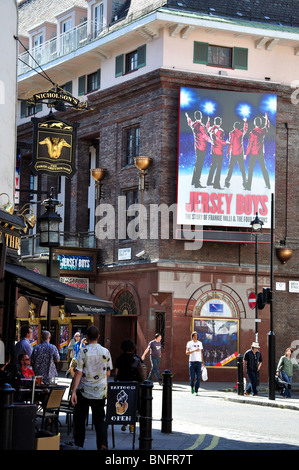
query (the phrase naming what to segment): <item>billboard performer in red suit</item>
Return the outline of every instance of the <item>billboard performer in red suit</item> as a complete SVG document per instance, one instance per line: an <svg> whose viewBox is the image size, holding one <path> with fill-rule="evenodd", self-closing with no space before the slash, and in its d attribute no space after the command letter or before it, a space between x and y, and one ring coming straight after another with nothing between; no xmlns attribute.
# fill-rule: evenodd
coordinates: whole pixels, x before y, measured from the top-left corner
<svg viewBox="0 0 299 470"><path fill-rule="evenodd" d="M202 186L200 181L201 177L202 170L207 150L207 142L211 142L209 135L207 131L209 128L209 116L205 126L202 122L202 115L201 111L195 111L194 115L195 121L193 122L186 112L185 113L189 127L192 129L194 137L194 141L196 156L196 162L193 173L192 180L191 184L196 188L203 188L206 186Z"/></svg>
<svg viewBox="0 0 299 470"><path fill-rule="evenodd" d="M265 165L264 150L264 140L265 136L268 131L269 127L269 122L268 115L266 112L264 117L265 121L265 125L262 128L262 118L258 117L255 118L254 123L255 128L251 131L248 146L246 150L246 158L250 153L250 157L248 167L248 178L247 183L245 189L251 190L251 188L253 173L256 162L258 161L261 168L265 183L267 188L270 189L270 181L269 177L268 172Z"/></svg>
<svg viewBox="0 0 299 470"><path fill-rule="evenodd" d="M230 181L234 169L237 162L241 172L243 180L243 186L245 189L246 183L246 175L244 159L243 138L247 131L248 127L247 118L244 118L243 128L241 122L235 122L232 130L229 134L229 145L227 155L230 155L229 167L227 175L225 181L225 185L228 189L230 185Z"/></svg>
<svg viewBox="0 0 299 470"><path fill-rule="evenodd" d="M224 138L224 130L220 127L222 123L222 120L219 116L214 119L214 126L209 130L212 142L212 162L209 173L207 183L208 187L212 185L214 189L224 189L220 187L220 180L221 172L223 161L223 156L224 146L227 145L227 141Z"/></svg>

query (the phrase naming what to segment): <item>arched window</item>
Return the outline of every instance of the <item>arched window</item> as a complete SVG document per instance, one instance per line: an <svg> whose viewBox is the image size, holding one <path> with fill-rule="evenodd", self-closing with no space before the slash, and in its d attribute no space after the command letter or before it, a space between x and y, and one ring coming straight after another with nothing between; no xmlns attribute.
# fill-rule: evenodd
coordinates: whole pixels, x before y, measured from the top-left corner
<svg viewBox="0 0 299 470"><path fill-rule="evenodd" d="M131 292L127 291L124 291L120 293L115 302L114 309L117 315L137 315L137 310L135 300Z"/></svg>

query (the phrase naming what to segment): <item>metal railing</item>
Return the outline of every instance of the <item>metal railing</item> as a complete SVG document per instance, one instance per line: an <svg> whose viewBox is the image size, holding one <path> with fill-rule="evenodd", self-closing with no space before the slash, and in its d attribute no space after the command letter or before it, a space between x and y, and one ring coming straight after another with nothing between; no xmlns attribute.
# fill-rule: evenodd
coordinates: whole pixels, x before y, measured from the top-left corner
<svg viewBox="0 0 299 470"><path fill-rule="evenodd" d="M40 65L42 66L54 60L77 50L87 44L97 39L98 36L105 30L104 26L101 30L98 25L96 26L91 22L87 22L87 21L45 42L40 45L20 54L18 64L18 76L26 73L33 69L35 69Z"/></svg>

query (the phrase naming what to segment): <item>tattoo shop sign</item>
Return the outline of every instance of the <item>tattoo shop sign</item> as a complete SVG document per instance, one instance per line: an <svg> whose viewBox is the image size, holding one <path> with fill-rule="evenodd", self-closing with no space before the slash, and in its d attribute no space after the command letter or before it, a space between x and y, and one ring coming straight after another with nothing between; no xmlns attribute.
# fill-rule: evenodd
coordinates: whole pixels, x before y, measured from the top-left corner
<svg viewBox="0 0 299 470"><path fill-rule="evenodd" d="M130 424L134 424L136 420L136 414L138 398L139 382L115 382L113 383L108 383L107 406L107 417L106 415L107 424L117 425Z"/></svg>

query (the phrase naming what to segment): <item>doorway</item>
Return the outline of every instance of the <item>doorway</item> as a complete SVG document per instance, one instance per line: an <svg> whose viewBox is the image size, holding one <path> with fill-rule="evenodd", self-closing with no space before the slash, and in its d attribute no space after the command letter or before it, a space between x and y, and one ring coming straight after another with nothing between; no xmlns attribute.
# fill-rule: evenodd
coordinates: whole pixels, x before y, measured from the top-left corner
<svg viewBox="0 0 299 470"><path fill-rule="evenodd" d="M123 340L127 338L131 339L136 346L137 338L137 317L127 316L113 316L111 324L111 341L109 349L111 354L113 364L115 364L116 359L121 353L121 344Z"/></svg>

